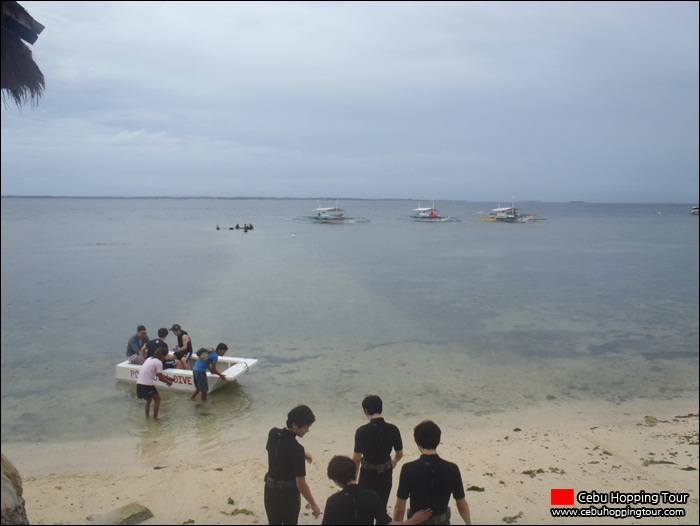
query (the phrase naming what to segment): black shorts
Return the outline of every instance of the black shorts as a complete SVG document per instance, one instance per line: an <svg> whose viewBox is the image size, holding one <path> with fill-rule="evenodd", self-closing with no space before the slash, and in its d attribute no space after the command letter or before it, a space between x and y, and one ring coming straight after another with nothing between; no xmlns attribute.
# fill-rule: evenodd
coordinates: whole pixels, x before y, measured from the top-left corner
<svg viewBox="0 0 700 526"><path fill-rule="evenodd" d="M152 385L147 385L137 384L136 394L137 392L137 398L141 399L150 400L153 396L158 394L156 387Z"/></svg>
<svg viewBox="0 0 700 526"><path fill-rule="evenodd" d="M165 360L163 363L163 369L176 368L176 361L174 360Z"/></svg>
<svg viewBox="0 0 700 526"><path fill-rule="evenodd" d="M174 353L175 357L179 360L181 361L184 356L188 361L192 354L192 353L186 350L182 351L179 351Z"/></svg>

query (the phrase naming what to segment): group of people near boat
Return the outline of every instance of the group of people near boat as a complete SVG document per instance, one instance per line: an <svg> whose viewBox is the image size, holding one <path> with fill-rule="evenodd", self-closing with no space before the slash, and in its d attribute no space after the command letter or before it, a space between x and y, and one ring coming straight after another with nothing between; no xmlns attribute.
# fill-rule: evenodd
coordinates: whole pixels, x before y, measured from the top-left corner
<svg viewBox="0 0 700 526"><path fill-rule="evenodd" d="M352 457L340 455L333 456L327 467L327 475L341 490L327 498L322 521L323 525L368 524L425 524L436 525L451 524L450 496L454 498L458 513L466 525L472 522L458 465L441 458L437 452L442 432L434 421L426 420L415 426L412 434L421 457L402 466L392 517L388 514L387 509L393 483L393 473L404 454L400 428L384 420L382 399L375 394L363 398L361 406L368 423L356 429ZM269 524L298 524L302 495L311 508L314 518L318 518L322 513L306 480L306 462L312 463L313 458L297 440L306 436L316 417L308 406L300 405L289 411L284 428L272 428L268 434L266 446L268 462L264 488L264 504ZM149 417L151 401L155 401L153 418L157 418L161 399L155 386L156 378L170 386L174 380L162 371L168 368L188 368L187 361L192 353L192 341L180 325L175 324L170 329L179 339L171 354L165 341L169 329L160 328L156 339L150 340L143 325L138 326L136 334L129 339L126 352L128 361L141 366L137 382L137 398L146 400L145 414ZM221 342L215 349L204 348L197 351L198 358L192 369L195 389L189 399L194 399L201 391L203 400L207 399L208 387L206 374L208 370L226 380L216 369L216 362L229 348Z"/></svg>
<svg viewBox="0 0 700 526"><path fill-rule="evenodd" d="M192 341L188 333L182 329L179 324L175 324L169 329L161 327L158 331L158 337L154 339L149 339L145 325L139 325L136 332L128 341L126 351L127 361L131 364L141 366L137 380L136 390L137 398L146 400L145 412L147 417L150 416L150 404L154 401L154 418L158 417L161 398L155 386L155 381L160 380L169 386L173 384L173 379L163 372L169 368L184 369L190 369L189 361L193 353ZM201 401L206 401L209 389L207 375L208 371L226 381L225 375L219 372L216 365L219 357L224 355L228 349L227 345L221 341L216 348L209 347L200 349L196 354L197 358L192 368L193 382L195 388L190 397L192 401L201 393ZM177 336L177 342L171 353L165 340L170 331Z"/></svg>
<svg viewBox="0 0 700 526"><path fill-rule="evenodd" d="M386 512L393 482L393 472L403 455L403 444L399 428L385 421L382 415L382 399L376 395L369 395L362 400L362 409L369 422L356 430L352 458L336 454L327 465L327 475L341 490L327 498L322 521L323 525L368 524L450 524L450 496L454 498L458 512L465 524L471 524L470 512L458 465L440 458L437 452L442 430L433 421L427 420L419 423L412 432L421 457L402 466L392 517ZM289 411L284 428L272 428L269 432L266 447L268 455L268 469L265 476L264 503L269 524L298 524L302 495L311 508L314 519L322 514L306 481L306 462L312 463L312 457L297 440L307 434L315 420L312 410L307 405L300 405Z"/></svg>

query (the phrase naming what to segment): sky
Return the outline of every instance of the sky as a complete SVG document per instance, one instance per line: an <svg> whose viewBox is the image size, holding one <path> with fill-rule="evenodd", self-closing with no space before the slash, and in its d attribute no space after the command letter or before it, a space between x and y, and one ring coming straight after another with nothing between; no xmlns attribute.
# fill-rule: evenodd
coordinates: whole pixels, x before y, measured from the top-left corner
<svg viewBox="0 0 700 526"><path fill-rule="evenodd" d="M695 2L50 2L19 1L45 29L30 49L46 80L46 91L35 107L6 102L2 108L1 195L110 196L312 197L433 200L646 203L697 203L699 196L699 3Z"/></svg>

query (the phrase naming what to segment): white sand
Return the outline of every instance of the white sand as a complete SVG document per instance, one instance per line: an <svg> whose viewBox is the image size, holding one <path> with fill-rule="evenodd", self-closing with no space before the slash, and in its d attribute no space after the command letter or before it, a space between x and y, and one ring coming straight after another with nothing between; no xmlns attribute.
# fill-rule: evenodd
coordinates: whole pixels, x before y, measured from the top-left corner
<svg viewBox="0 0 700 526"><path fill-rule="evenodd" d="M685 509L685 518L625 518L621 524L698 524L698 399L693 398L668 401L637 401L616 405L599 402L575 403L479 417L468 415L446 421L435 418L444 433L439 451L442 457L459 465L465 486L484 487L484 492L467 491L473 524L504 524L504 518L520 516L514 524L609 524L617 521L611 518L552 518L550 511L550 489L573 488L578 491L645 493L661 492L690 493L687 504L647 506L652 508L679 507ZM262 495L266 456L264 448L268 427L262 427L244 440L206 452L141 443L137 446L128 440L51 445L5 444L2 450L22 474L28 516L31 524L83 524L89 515L106 513L131 502L138 502L150 508L155 516L142 524L267 524ZM334 454L350 454L355 425L325 424L318 420L301 442L314 457L314 463L307 466L307 481L322 510L327 497L337 490L324 474L329 460ZM405 463L419 456L409 432L417 422L400 422L386 415L387 420L400 426L405 442ZM314 519L303 506L299 524L321 524L321 519ZM655 424L648 423L647 415L658 420ZM455 512L452 524L461 522ZM398 481L398 469L394 481L394 492ZM236 513L239 509L253 514Z"/></svg>

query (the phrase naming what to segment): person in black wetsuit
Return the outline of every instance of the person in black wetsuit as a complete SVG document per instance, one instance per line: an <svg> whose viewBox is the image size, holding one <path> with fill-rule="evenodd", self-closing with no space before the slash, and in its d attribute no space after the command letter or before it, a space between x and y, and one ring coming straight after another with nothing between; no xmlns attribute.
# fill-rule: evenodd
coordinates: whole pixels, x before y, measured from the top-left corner
<svg viewBox="0 0 700 526"><path fill-rule="evenodd" d="M407 511L410 518L416 509L431 509L434 515L423 524L442 525L450 525L450 514L449 503L450 495L454 496L459 514L467 525L471 524L470 511L465 496L465 492L458 466L439 457L436 450L440 442L441 430L434 422L428 420L420 423L414 429L414 438L421 455L419 459L405 464L401 471L396 503L394 507L394 520L402 520L406 511L406 503L410 496L411 508Z"/></svg>
<svg viewBox="0 0 700 526"><path fill-rule="evenodd" d="M368 395L362 402L362 407L369 422L356 430L353 460L359 469L359 486L377 491L386 507L392 489L393 470L403 455L403 446L399 429L394 425L386 422L382 416L383 405L380 397L376 395ZM391 455L392 450L396 451L392 459Z"/></svg>
<svg viewBox="0 0 700 526"><path fill-rule="evenodd" d="M146 358L152 357L156 349L160 347L164 347L168 350L168 346L165 340L169 332L167 328L158 328L158 338L149 341L146 345ZM174 368L178 367L178 363L173 353L168 352L168 353L163 362L163 369Z"/></svg>
<svg viewBox="0 0 700 526"><path fill-rule="evenodd" d="M315 421L315 417L309 406L301 405L291 410L288 414L285 429L273 428L269 432L266 447L268 454L268 470L265 476L264 503L269 524L297 525L301 505L300 495L304 497L311 507L313 516L317 518L321 512L313 497L306 481L305 462L313 462L312 457L296 439L304 436Z"/></svg>
<svg viewBox="0 0 700 526"><path fill-rule="evenodd" d="M189 360L193 352L192 342L188 333L182 329L179 324L174 324L170 330L176 335L178 342L177 347L172 350L178 363L177 368L190 369Z"/></svg>
<svg viewBox="0 0 700 526"><path fill-rule="evenodd" d="M327 500L323 516L323 525L352 525L419 524L429 518L431 514L430 510L423 510L416 513L409 520L401 522L392 521L386 510L386 506L381 501L380 497L375 491L361 487L356 484L356 464L351 458L344 456L334 456L329 463L327 471L328 477L341 487L340 491L331 496Z"/></svg>

